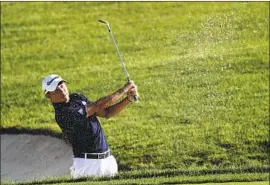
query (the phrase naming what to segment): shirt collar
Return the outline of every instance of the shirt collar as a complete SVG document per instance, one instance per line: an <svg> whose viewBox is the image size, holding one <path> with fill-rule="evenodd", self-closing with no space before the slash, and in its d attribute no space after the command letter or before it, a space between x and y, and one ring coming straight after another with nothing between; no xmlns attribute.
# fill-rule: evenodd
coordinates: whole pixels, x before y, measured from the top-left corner
<svg viewBox="0 0 270 185"><path fill-rule="evenodd" d="M68 106L70 104L70 100L68 103L62 103L64 102L56 103L52 103L53 107L56 109L63 108L61 107Z"/></svg>
<svg viewBox="0 0 270 185"><path fill-rule="evenodd" d="M55 109L63 108L61 107L69 106L71 101L72 101L73 97L70 93L69 98L69 102L65 103L67 102L63 102L53 103L52 104Z"/></svg>
<svg viewBox="0 0 270 185"><path fill-rule="evenodd" d="M71 102L75 100L76 98L76 93L73 93L69 94L69 102L68 103L62 102L56 103L52 103L53 107L56 109L58 109L66 106L70 106Z"/></svg>

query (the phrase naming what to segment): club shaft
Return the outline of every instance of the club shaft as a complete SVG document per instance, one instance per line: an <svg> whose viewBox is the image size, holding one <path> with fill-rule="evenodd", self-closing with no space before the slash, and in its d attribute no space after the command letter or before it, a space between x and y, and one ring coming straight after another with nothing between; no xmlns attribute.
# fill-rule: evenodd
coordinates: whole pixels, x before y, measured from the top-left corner
<svg viewBox="0 0 270 185"><path fill-rule="evenodd" d="M118 55L120 59L122 67L125 73L128 80L129 81L130 81L130 77L128 72L125 66L125 65L122 55L121 55L117 44L115 40L112 32L110 28L108 29L114 44Z"/></svg>
<svg viewBox="0 0 270 185"><path fill-rule="evenodd" d="M128 73L126 68L125 65L124 61L121 55L118 47L112 32L108 22L107 22L103 20L97 20L100 22L106 24L108 30L112 39L118 55L120 59L121 64L126 76L128 81L130 81L130 78L129 73ZM136 103L139 103L138 96L134 96L134 99Z"/></svg>
<svg viewBox="0 0 270 185"><path fill-rule="evenodd" d="M122 55L121 55L117 44L114 37L108 22L107 22L103 20L97 20L100 22L106 24L106 25L111 37L117 52L118 56L120 59L121 64L126 76L128 81L130 81L130 76L125 66L125 65Z"/></svg>

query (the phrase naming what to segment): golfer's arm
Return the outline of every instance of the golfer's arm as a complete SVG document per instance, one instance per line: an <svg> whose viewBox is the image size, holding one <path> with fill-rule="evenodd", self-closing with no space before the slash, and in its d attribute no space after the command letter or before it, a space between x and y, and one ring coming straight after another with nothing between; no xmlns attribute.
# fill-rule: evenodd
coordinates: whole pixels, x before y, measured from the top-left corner
<svg viewBox="0 0 270 185"><path fill-rule="evenodd" d="M127 97L125 98L119 102L115 104L104 109L97 112L96 113L97 116L102 117L108 119L111 117L112 117L120 113L127 105L131 103L131 101L127 99L129 98Z"/></svg>
<svg viewBox="0 0 270 185"><path fill-rule="evenodd" d="M125 88L122 88L107 96L103 97L96 101L97 102L87 104L86 107L87 117L93 115L93 114L101 111L113 104L115 104L125 93Z"/></svg>

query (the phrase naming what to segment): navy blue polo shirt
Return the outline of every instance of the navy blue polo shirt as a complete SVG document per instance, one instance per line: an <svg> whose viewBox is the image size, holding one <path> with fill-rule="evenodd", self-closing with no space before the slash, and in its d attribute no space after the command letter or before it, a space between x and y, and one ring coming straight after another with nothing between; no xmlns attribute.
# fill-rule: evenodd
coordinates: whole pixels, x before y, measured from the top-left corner
<svg viewBox="0 0 270 185"><path fill-rule="evenodd" d="M68 103L53 103L55 111L55 119L64 134L65 134L72 145L74 157L76 157L82 153L102 153L108 150L108 145L102 128L98 118L94 115L87 117L86 109L85 105L90 102L86 97L80 94L74 93L70 95L70 99Z"/></svg>

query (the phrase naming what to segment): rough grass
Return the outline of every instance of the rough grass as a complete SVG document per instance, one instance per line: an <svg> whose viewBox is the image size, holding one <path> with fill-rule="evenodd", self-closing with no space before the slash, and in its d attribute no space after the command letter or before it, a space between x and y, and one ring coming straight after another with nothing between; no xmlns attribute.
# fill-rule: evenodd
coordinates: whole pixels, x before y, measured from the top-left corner
<svg viewBox="0 0 270 185"><path fill-rule="evenodd" d="M49 73L57 73L67 80L70 92L83 92L90 100L95 100L125 85L125 78L113 45L105 26L97 22L98 18L109 21L120 50L125 60L127 69L138 86L140 94L140 103L131 105L117 117L107 120L101 119L109 144L117 159L121 169L160 169L171 168L186 169L201 168L254 167L258 168L268 165L269 142L268 138L269 120L269 2L117 2L1 2L1 128L41 129L59 133L60 129L55 122L53 109L49 101L44 98L41 89L41 79Z"/></svg>

